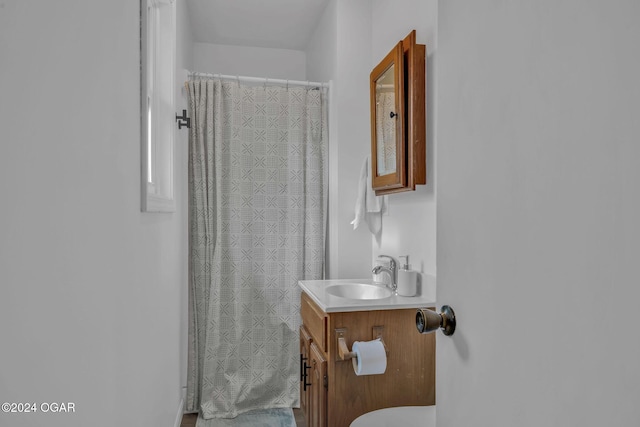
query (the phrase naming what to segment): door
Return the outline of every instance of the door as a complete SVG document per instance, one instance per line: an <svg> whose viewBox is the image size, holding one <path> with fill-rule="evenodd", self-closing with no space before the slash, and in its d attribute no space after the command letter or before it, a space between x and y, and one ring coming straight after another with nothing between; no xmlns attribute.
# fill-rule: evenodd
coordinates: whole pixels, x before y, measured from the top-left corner
<svg viewBox="0 0 640 427"><path fill-rule="evenodd" d="M311 336L303 324L300 328L300 353L301 357L300 364L300 407L305 417L306 424L310 426L310 412L309 405L311 392L310 381L311 372L310 347L312 340Z"/></svg>
<svg viewBox="0 0 640 427"><path fill-rule="evenodd" d="M528 2L438 2L437 93L437 265L439 305L451 304L457 315L457 330L451 338L437 332L437 427L492 426L633 426L640 421L640 346L637 303L640 299L640 62L638 53L640 2L581 0Z"/></svg>
<svg viewBox="0 0 640 427"><path fill-rule="evenodd" d="M310 348L311 372L311 392L309 401L310 417L309 427L327 427L327 362L324 354L320 351L315 342L312 342Z"/></svg>

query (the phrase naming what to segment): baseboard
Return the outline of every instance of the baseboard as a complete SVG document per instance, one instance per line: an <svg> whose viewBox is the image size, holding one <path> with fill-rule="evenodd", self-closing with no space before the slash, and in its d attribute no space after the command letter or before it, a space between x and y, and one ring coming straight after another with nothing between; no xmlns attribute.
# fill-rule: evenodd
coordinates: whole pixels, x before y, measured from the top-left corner
<svg viewBox="0 0 640 427"><path fill-rule="evenodd" d="M174 425L174 427L180 427L181 425L182 420L183 416L185 403L186 399L186 388L182 388L181 393L181 397Z"/></svg>

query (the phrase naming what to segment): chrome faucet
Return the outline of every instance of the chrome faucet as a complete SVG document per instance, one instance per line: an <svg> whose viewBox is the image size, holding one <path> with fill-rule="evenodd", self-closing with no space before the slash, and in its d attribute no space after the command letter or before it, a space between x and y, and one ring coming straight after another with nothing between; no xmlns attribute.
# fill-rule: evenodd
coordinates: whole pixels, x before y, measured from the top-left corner
<svg viewBox="0 0 640 427"><path fill-rule="evenodd" d="M378 274L381 272L385 272L389 275L390 281L389 286L394 293L398 292L397 291L397 268L395 260L391 256L383 255L379 255L378 258L389 258L389 267L381 266L380 265L376 266L372 269L372 274Z"/></svg>

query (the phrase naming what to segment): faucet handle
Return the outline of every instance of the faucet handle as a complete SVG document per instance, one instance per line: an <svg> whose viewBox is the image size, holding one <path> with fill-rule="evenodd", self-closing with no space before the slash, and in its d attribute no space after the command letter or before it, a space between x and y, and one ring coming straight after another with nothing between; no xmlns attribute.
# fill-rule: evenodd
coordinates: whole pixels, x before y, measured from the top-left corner
<svg viewBox="0 0 640 427"><path fill-rule="evenodd" d="M394 258L388 255L378 255L377 257L378 259L383 258L388 258L389 260L389 267L393 269L397 268L396 267L396 263Z"/></svg>

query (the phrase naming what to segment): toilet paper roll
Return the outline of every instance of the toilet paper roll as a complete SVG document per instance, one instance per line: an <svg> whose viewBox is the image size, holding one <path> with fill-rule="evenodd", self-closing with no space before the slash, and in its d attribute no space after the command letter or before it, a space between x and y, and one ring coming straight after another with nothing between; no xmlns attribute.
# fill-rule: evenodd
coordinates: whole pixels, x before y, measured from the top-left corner
<svg viewBox="0 0 640 427"><path fill-rule="evenodd" d="M352 352L354 352L356 356L352 361L355 374L359 376L364 375L368 375L383 374L386 370L387 361L385 348L380 339L364 342L355 341L352 346Z"/></svg>

